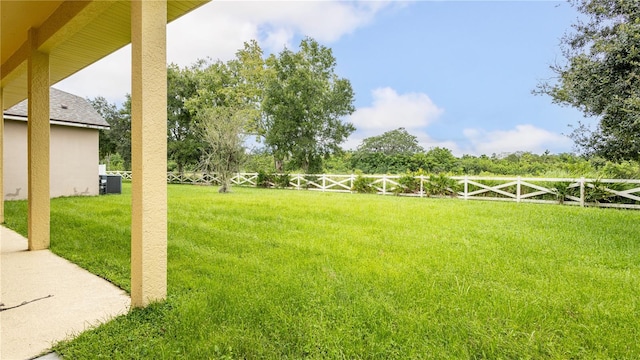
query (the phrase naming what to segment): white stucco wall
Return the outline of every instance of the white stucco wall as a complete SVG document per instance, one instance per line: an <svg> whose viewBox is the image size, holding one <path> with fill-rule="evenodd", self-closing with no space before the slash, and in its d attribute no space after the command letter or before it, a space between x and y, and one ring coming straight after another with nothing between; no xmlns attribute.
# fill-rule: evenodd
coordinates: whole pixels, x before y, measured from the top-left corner
<svg viewBox="0 0 640 360"><path fill-rule="evenodd" d="M82 195L98 195L99 134L97 129L82 128L56 125L51 125L50 144L50 157L51 161L50 174L51 178L50 187L51 197ZM4 144L4 182L5 200L26 199L28 193L27 170L27 123L23 121L17 121L5 119Z"/></svg>
<svg viewBox="0 0 640 360"><path fill-rule="evenodd" d="M3 153L4 193L4 200L14 200L26 198L28 189L27 188L27 126L26 122L6 120L4 122L4 149Z"/></svg>

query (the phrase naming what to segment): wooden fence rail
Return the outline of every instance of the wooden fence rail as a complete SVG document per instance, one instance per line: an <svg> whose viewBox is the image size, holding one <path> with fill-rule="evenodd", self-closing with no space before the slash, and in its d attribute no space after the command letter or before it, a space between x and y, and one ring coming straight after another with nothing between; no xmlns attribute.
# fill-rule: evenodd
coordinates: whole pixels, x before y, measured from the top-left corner
<svg viewBox="0 0 640 360"><path fill-rule="evenodd" d="M422 197L440 197L447 196L470 200L484 200L526 202L635 209L640 209L640 180L634 179L545 178L517 177L452 176L446 177L414 176L413 188L406 187L406 176L396 175L353 175L319 174L315 175L301 174L275 175L262 180L258 173L238 173L231 180L234 185L254 187L258 186L329 192L354 192L354 184L360 176L365 179L372 192L384 195L392 195ZM191 172L179 173L169 172L166 179L170 183L212 185L219 184L216 174ZM126 180L131 180L131 171L107 171L108 175L119 175ZM437 186L443 178L445 182Z"/></svg>

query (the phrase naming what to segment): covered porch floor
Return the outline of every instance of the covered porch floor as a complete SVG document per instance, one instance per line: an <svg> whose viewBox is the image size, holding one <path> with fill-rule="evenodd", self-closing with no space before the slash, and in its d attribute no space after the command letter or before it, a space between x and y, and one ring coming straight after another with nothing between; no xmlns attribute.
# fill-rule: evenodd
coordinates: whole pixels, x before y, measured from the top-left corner
<svg viewBox="0 0 640 360"><path fill-rule="evenodd" d="M103 279L54 254L48 250L27 251L27 239L0 225L0 303L2 303L0 314L0 359L30 359L39 355L48 350L56 342L70 337L119 315L128 312L131 302L127 293Z"/></svg>

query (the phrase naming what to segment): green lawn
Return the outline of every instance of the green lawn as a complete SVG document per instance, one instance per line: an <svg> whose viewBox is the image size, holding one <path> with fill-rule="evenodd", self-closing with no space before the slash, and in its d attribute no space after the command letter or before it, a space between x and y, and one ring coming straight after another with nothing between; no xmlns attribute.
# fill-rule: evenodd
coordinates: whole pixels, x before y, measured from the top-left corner
<svg viewBox="0 0 640 360"><path fill-rule="evenodd" d="M362 358L371 359L480 359L640 359L640 212L544 205L395 197L239 188L232 194L218 194L214 187L169 185L168 301L136 311L55 347L67 359L103 358L140 359L237 359ZM51 250L128 290L130 245L130 187L125 184L125 194L88 198L62 198L51 201ZM6 202L6 224L24 234L26 230L26 202Z"/></svg>

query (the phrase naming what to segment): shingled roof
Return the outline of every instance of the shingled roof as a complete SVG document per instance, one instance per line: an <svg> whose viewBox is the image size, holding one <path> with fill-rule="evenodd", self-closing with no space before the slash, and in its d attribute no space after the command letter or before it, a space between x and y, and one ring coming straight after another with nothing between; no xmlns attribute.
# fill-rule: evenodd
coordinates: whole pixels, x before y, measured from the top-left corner
<svg viewBox="0 0 640 360"><path fill-rule="evenodd" d="M109 124L104 120L87 100L83 98L54 88L50 88L50 120L60 123L66 123L71 126L82 126L102 128L108 128ZM28 112L28 100L25 100L4 111L5 115L21 117L27 120Z"/></svg>

